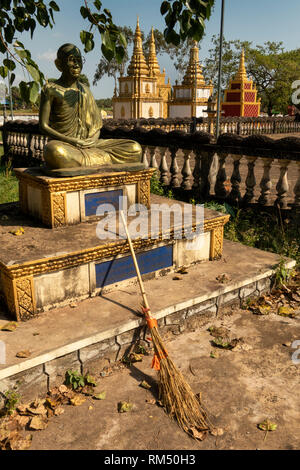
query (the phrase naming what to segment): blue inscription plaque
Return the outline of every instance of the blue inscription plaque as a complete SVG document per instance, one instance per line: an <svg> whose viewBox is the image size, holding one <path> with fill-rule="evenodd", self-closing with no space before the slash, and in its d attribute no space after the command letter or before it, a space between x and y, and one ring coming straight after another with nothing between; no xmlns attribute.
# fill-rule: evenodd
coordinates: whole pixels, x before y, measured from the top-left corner
<svg viewBox="0 0 300 470"><path fill-rule="evenodd" d="M101 263L95 265L96 273L96 287L99 288L127 279L137 276L131 255L124 257ZM169 245L150 250L136 255L137 260L141 274L145 274L149 273L172 266L173 262L173 246Z"/></svg>
<svg viewBox="0 0 300 470"><path fill-rule="evenodd" d="M95 216L98 206L102 204L110 204L114 206L115 210L123 209L120 206L120 202L119 198L123 198L123 190L122 189L118 190L114 190L101 192L89 193L85 194L85 216Z"/></svg>

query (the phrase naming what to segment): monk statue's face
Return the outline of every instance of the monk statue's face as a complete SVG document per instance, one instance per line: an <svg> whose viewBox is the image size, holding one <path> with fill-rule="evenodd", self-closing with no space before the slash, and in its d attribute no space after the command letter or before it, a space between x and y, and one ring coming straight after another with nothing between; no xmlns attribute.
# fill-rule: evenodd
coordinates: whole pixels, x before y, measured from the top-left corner
<svg viewBox="0 0 300 470"><path fill-rule="evenodd" d="M64 51L63 55L60 59L55 62L58 68L62 73L65 78L76 79L80 76L82 69L83 62L82 61L82 57L80 51L74 46L72 49Z"/></svg>

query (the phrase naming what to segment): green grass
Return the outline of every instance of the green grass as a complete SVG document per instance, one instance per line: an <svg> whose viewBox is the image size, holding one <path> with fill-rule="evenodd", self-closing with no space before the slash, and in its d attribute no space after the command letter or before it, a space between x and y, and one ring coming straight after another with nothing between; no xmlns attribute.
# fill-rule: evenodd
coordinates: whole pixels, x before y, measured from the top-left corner
<svg viewBox="0 0 300 470"><path fill-rule="evenodd" d="M7 175L6 173L6 169L4 166L0 166L0 204L18 201L19 197L18 182L16 177L12 174Z"/></svg>
<svg viewBox="0 0 300 470"><path fill-rule="evenodd" d="M246 245L278 254L284 257L288 257L296 260L297 267L300 267L300 229L299 220L291 218L283 218L281 213L270 212L249 208L234 208L226 204L209 203L204 206L218 211L230 213L231 217L229 222L225 225L224 232L224 237L232 241L236 241Z"/></svg>

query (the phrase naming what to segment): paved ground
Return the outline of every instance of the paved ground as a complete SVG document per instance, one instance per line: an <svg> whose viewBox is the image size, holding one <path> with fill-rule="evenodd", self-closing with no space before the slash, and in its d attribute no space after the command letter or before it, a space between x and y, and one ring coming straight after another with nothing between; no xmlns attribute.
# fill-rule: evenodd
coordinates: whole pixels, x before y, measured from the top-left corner
<svg viewBox="0 0 300 470"><path fill-rule="evenodd" d="M213 338L207 330L212 324L208 319L198 330L186 332L167 341L169 353L195 391L200 393L214 423L224 430L224 435L216 437L209 436L202 442L195 441L187 435L166 415L161 407L145 402L156 397L155 374L150 367L152 356L145 356L142 362L135 363L132 367L114 371L101 378L96 367L93 371L99 382L98 392L106 391L106 399L99 401L89 399L80 406L65 405L63 414L50 420L46 430L33 432L32 450L59 449L169 450L230 449L299 449L300 434L299 429L299 364L293 364L291 355L296 351L289 346L290 342L300 338L300 327L299 320L283 318L277 315L259 316L232 306L223 311L223 315L213 324L229 328L233 337L243 338L243 342L231 351L214 348L210 342ZM256 426L267 418L277 424L277 429L266 436ZM134 403L134 409L127 413L117 413L117 403L124 400ZM153 387L148 391L138 385L145 379ZM209 357L212 349L218 358Z"/></svg>

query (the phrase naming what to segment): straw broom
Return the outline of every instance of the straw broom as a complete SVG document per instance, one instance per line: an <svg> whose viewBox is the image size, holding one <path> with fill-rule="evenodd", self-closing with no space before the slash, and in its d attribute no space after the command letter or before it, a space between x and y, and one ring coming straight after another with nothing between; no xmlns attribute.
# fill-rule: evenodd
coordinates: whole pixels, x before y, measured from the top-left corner
<svg viewBox="0 0 300 470"><path fill-rule="evenodd" d="M208 432L212 430L212 426L202 405L201 406L200 398L196 397L191 388L173 362L169 356L157 328L157 320L153 318L151 312L147 299L131 239L128 230L123 211L120 211L121 216L136 271L144 305L142 309L150 331L154 348L154 356L151 367L158 371L159 375L159 399L169 416L176 419L179 425L183 430L196 439L203 440Z"/></svg>

